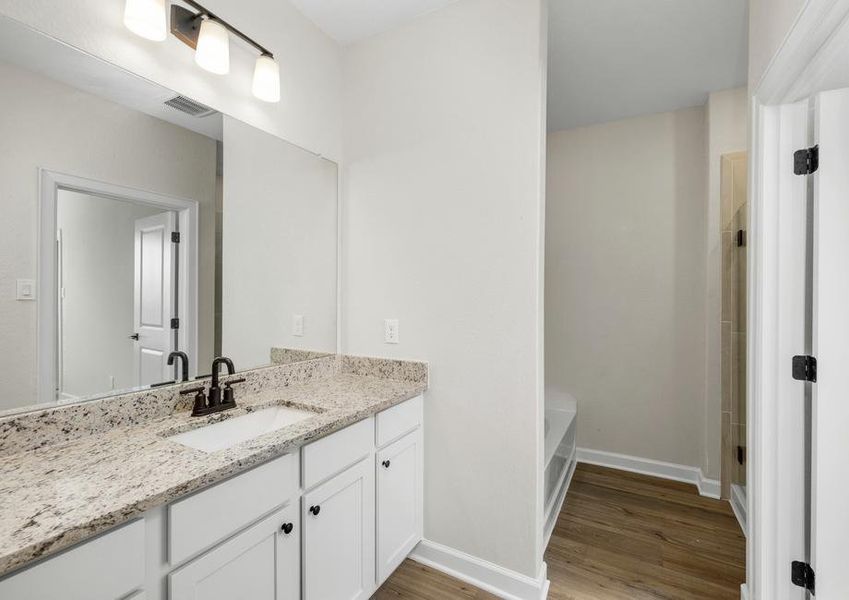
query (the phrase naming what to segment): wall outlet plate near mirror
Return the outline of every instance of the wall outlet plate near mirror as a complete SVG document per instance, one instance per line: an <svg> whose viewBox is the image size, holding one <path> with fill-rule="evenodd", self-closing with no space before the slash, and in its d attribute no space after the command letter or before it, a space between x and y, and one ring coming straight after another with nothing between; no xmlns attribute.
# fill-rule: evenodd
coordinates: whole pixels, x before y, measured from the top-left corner
<svg viewBox="0 0 849 600"><path fill-rule="evenodd" d="M170 383L187 378L209 375L214 356L230 356L238 370L310 359L337 352L337 164L4 17L0 19L0 169L0 336L5 358L0 364L0 415L91 399ZM295 333L291 325L296 314L302 325Z"/></svg>

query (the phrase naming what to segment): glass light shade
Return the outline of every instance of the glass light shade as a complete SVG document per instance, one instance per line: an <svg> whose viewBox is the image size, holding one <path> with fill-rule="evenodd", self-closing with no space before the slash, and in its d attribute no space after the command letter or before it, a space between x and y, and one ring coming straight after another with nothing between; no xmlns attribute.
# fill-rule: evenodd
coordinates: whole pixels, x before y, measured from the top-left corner
<svg viewBox="0 0 849 600"><path fill-rule="evenodd" d="M253 95L259 99L268 102L279 102L280 98L280 79L279 66L277 62L273 57L266 55L261 55L256 59L252 89Z"/></svg>
<svg viewBox="0 0 849 600"><path fill-rule="evenodd" d="M195 62L204 69L213 73L222 75L229 73L229 35L225 27L218 22L210 19L204 19L201 24L195 54Z"/></svg>
<svg viewBox="0 0 849 600"><path fill-rule="evenodd" d="M124 24L132 32L144 38L154 41L162 41L166 39L167 30L165 0L126 0L124 14Z"/></svg>

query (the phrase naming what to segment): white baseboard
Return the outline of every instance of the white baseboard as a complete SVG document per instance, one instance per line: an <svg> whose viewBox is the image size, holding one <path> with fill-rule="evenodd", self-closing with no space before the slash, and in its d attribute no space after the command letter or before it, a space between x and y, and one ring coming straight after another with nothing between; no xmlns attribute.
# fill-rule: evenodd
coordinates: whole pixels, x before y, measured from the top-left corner
<svg viewBox="0 0 849 600"><path fill-rule="evenodd" d="M747 584L745 583L741 585L741 600L749 600L749 596Z"/></svg>
<svg viewBox="0 0 849 600"><path fill-rule="evenodd" d="M732 509L736 517L744 535L747 536L747 502L744 490L737 485L731 484L731 496L730 501Z"/></svg>
<svg viewBox="0 0 849 600"><path fill-rule="evenodd" d="M427 540L422 540L413 550L409 557L413 560L495 595L506 600L545 600L548 594L549 582L547 578L547 566L544 562L537 578L532 578L499 566L452 548Z"/></svg>
<svg viewBox="0 0 849 600"><path fill-rule="evenodd" d="M671 480L695 484L702 496L719 499L721 495L721 488L719 480L709 479L704 476L700 468L615 453L583 448L578 448L578 462L613 468L626 471L648 475Z"/></svg>

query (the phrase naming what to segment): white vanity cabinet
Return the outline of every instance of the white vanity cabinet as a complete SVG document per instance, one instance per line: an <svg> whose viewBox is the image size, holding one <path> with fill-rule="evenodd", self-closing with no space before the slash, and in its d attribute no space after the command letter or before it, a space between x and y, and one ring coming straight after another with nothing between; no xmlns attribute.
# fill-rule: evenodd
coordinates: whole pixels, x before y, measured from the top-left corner
<svg viewBox="0 0 849 600"><path fill-rule="evenodd" d="M423 467L423 405L421 395L355 423L286 455L279 457L166 505L149 510L142 518L108 532L0 581L0 600L229 600L240 597L255 600L367 600L422 539Z"/></svg>
<svg viewBox="0 0 849 600"><path fill-rule="evenodd" d="M144 585L145 569L145 528L143 520L136 520L75 547L47 560L0 581L0 600L121 600L128 597L135 598L135 594Z"/></svg>
<svg viewBox="0 0 849 600"><path fill-rule="evenodd" d="M303 543L303 599L308 600L326 600L335 599L356 600L369 598L375 589L374 568L374 476L371 461L367 458L304 495L302 501Z"/></svg>
<svg viewBox="0 0 849 600"><path fill-rule="evenodd" d="M422 496L423 492L421 431L416 429L378 452L376 458L377 465L376 552L378 585L382 584L403 561L410 552L422 538L423 528Z"/></svg>
<svg viewBox="0 0 849 600"><path fill-rule="evenodd" d="M300 596L300 568L299 513L297 503L277 511L169 575L169 599L174 600L231 600L235 598L249 598L253 600L298 600Z"/></svg>
<svg viewBox="0 0 849 600"><path fill-rule="evenodd" d="M423 398L419 396L384 411L376 415L376 441L377 451L375 457L376 481L376 565L377 586L381 585L402 562L423 536L423 448L422 444Z"/></svg>
<svg viewBox="0 0 849 600"><path fill-rule="evenodd" d="M302 476L304 492L301 499L303 575L303 600L368 599L375 588L375 546L374 542L375 522L375 492L373 462L375 443L375 418L370 417L302 448Z"/></svg>

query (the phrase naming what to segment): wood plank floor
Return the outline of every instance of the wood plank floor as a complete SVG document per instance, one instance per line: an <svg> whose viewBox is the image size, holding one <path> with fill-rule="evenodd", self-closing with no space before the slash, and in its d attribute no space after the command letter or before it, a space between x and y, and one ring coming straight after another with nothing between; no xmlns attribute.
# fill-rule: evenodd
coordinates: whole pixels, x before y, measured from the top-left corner
<svg viewBox="0 0 849 600"><path fill-rule="evenodd" d="M548 598L552 600L737 600L740 596L740 584L745 580L745 539L728 503L701 497L694 486L590 465L579 465L545 556L551 586ZM374 595L377 600L490 599L494 596L428 568L407 560Z"/></svg>

